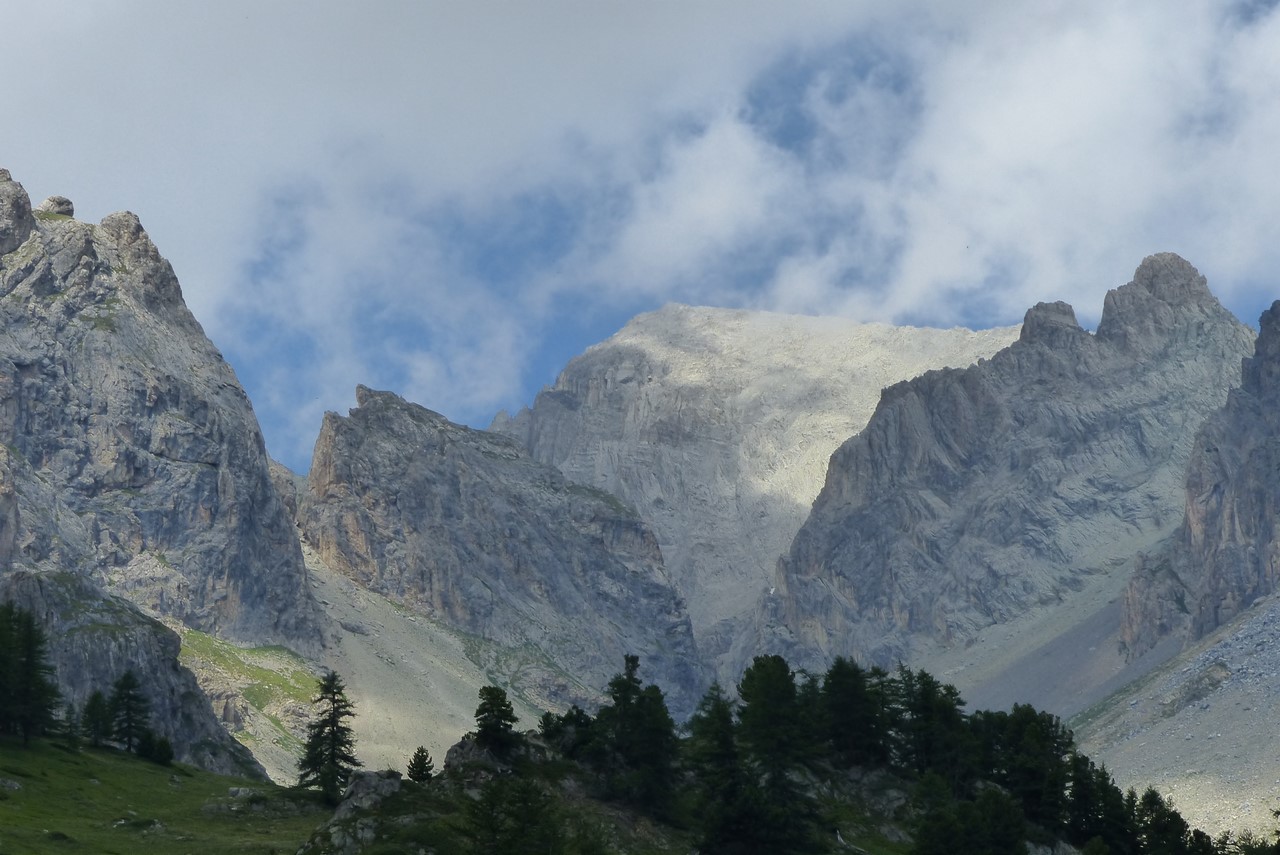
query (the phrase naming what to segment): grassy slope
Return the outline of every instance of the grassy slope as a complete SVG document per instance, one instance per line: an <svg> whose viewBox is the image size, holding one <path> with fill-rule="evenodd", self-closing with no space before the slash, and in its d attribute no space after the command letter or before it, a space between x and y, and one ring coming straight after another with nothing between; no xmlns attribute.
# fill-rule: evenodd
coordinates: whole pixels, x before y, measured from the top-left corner
<svg viewBox="0 0 1280 855"><path fill-rule="evenodd" d="M216 775L185 766L161 767L112 750L87 749L74 753L55 743L39 741L24 749L18 741L0 737L0 818L0 855L23 853L95 853L127 855L150 853L214 855L232 853L292 853L330 814L305 794L300 795L263 782ZM235 800L228 795L231 787L253 788L259 795ZM3 781L16 782L21 788L9 788Z"/></svg>

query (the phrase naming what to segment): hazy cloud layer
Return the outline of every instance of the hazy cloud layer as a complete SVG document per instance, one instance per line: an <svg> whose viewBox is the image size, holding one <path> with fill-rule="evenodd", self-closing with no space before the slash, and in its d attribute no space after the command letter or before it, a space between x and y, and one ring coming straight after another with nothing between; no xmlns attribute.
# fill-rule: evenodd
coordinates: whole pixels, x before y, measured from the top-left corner
<svg viewBox="0 0 1280 855"><path fill-rule="evenodd" d="M455 419L483 425L497 408L524 404L570 355L609 334L631 314L675 300L941 325L1010 323L1038 299L1068 299L1085 322L1096 321L1104 290L1125 283L1144 254L1173 249L1197 265L1232 309L1249 323L1280 291L1280 175L1272 165L1280 133L1280 17L1272 4L1182 3L918 4L846 3L247 3L104 2L32 5L6 14L10 74L0 159L36 198L65 193L85 220L134 209L179 273L189 304L249 387L274 454L303 469L323 411L351 406L355 383L394 389Z"/></svg>

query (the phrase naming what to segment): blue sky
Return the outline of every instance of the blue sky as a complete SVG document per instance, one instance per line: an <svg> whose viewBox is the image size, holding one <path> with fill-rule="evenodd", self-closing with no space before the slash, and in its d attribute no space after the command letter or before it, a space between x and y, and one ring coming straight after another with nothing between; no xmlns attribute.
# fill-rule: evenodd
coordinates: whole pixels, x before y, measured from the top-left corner
<svg viewBox="0 0 1280 855"><path fill-rule="evenodd" d="M571 356L612 333L633 314L676 301L943 326L1011 324L1036 300L1067 299L1085 324L1095 323L1106 290L1125 283L1145 254L1172 249L1196 264L1228 307L1249 324L1280 292L1280 16L1273 3L1074 3L644 2L174 2L88 0L81 4L29 3L4 12L8 69L0 160L36 199L66 194L84 220L133 209L179 274L188 304L249 389L273 455L304 471L323 411L352 407L356 383L394 390L456 420L483 427L497 410L525 405Z"/></svg>

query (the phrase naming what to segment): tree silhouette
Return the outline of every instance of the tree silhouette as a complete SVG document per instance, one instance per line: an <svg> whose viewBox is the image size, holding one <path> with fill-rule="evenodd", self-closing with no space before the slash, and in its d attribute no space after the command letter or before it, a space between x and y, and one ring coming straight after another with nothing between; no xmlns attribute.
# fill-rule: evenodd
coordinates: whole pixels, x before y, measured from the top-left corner
<svg viewBox="0 0 1280 855"><path fill-rule="evenodd" d="M149 705L141 690L141 686L132 669L126 671L115 681L109 703L112 724L111 735L114 740L123 744L127 752L134 752L147 728L149 713Z"/></svg>
<svg viewBox="0 0 1280 855"><path fill-rule="evenodd" d="M0 604L0 732L15 732L22 735L24 743L47 730L54 722L54 712L59 702L59 692L52 678L53 670L47 660L47 647L44 633L31 613L10 603Z"/></svg>
<svg viewBox="0 0 1280 855"><path fill-rule="evenodd" d="M475 739L476 744L488 750L496 756L505 759L519 741L519 737L514 731L514 725L518 720L505 691L500 687L489 685L479 689L479 704L475 713L476 726Z"/></svg>
<svg viewBox="0 0 1280 855"><path fill-rule="evenodd" d="M316 696L311 701L317 709L316 717L308 725L308 733L302 758L298 762L300 787L318 787L326 800L335 805L353 770L363 764L353 755L355 739L347 720L354 716L354 707L345 694L345 687L340 676L330 670L319 682Z"/></svg>
<svg viewBox="0 0 1280 855"><path fill-rule="evenodd" d="M424 783L430 779L434 770L434 764L427 749L423 746L419 746L411 757L406 770L408 779L417 783Z"/></svg>
<svg viewBox="0 0 1280 855"><path fill-rule="evenodd" d="M94 689L85 704L82 714L82 728L92 747L99 747L112 736L112 716L110 704L106 697L101 690Z"/></svg>
<svg viewBox="0 0 1280 855"><path fill-rule="evenodd" d="M660 689L654 685L643 686L638 676L639 657L627 654L624 658L624 672L613 677L607 689L611 702L600 709L592 726L593 741L592 754L598 768L603 771L609 795L648 809L662 811L668 806L673 791L678 743L674 724Z"/></svg>

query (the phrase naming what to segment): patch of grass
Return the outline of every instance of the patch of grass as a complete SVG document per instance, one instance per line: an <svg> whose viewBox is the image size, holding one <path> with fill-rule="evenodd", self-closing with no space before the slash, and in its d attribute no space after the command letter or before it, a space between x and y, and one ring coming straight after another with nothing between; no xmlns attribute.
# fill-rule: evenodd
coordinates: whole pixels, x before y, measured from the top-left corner
<svg viewBox="0 0 1280 855"><path fill-rule="evenodd" d="M108 855L197 852L201 854L293 852L330 814L312 796L260 781L216 775L186 766L161 767L117 751L88 749L76 753L39 739L24 749L18 740L0 737L0 753L12 777L20 781L23 788L7 792L10 797L0 802L0 852L47 853L81 852ZM228 795L231 787L249 787L261 794L253 799L233 799Z"/></svg>
<svg viewBox="0 0 1280 855"><path fill-rule="evenodd" d="M46 222L53 221L70 221L74 220L74 216L45 211L32 211L35 219Z"/></svg>
<svg viewBox="0 0 1280 855"><path fill-rule="evenodd" d="M196 630L183 632L181 658L187 664L194 658L218 667L233 677L249 684L243 693L251 705L260 710L279 700L292 700L309 704L316 688L316 678L303 659L293 652L281 646L242 648Z"/></svg>
<svg viewBox="0 0 1280 855"><path fill-rule="evenodd" d="M117 331L115 316L112 314L96 315L89 318L92 329L105 332L114 333Z"/></svg>

